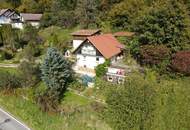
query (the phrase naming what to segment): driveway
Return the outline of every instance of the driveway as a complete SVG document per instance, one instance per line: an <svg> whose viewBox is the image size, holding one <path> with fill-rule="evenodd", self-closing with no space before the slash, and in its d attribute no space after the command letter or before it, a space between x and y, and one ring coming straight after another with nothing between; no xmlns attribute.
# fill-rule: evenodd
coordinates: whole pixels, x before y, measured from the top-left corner
<svg viewBox="0 0 190 130"><path fill-rule="evenodd" d="M14 118L14 117L0 108L0 130L30 130L27 126L22 123Z"/></svg>

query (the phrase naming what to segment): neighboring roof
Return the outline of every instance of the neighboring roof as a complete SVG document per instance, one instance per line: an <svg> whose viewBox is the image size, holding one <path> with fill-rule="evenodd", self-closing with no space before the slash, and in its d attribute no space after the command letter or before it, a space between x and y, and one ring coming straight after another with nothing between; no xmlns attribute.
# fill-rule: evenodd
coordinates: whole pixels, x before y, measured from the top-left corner
<svg viewBox="0 0 190 130"><path fill-rule="evenodd" d="M79 30L73 33L71 33L71 35L76 36L91 36L100 32L102 31L98 29L94 30L86 29L88 30L82 29L84 30Z"/></svg>
<svg viewBox="0 0 190 130"><path fill-rule="evenodd" d="M98 51L107 59L108 59L120 53L121 53L121 49L125 47L111 34L101 34L103 35L92 36L87 38L87 40L89 40ZM80 49L80 47L82 44L75 50L76 51L79 47ZM85 43L86 39L85 41L82 43Z"/></svg>
<svg viewBox="0 0 190 130"><path fill-rule="evenodd" d="M10 10L8 9L1 9L0 11L0 15L4 14L7 10Z"/></svg>
<svg viewBox="0 0 190 130"><path fill-rule="evenodd" d="M12 16L14 13L16 13L16 11L12 9L2 9L0 10L0 16L4 14L4 16L9 17ZM6 13L7 11L11 11L9 13ZM6 14L5 13L6 13Z"/></svg>
<svg viewBox="0 0 190 130"><path fill-rule="evenodd" d="M40 21L42 17L42 14L37 14L25 13L21 13L21 15L25 21Z"/></svg>
<svg viewBox="0 0 190 130"><path fill-rule="evenodd" d="M135 35L135 33L133 32L117 32L113 34L115 35L113 36L120 37L131 37Z"/></svg>

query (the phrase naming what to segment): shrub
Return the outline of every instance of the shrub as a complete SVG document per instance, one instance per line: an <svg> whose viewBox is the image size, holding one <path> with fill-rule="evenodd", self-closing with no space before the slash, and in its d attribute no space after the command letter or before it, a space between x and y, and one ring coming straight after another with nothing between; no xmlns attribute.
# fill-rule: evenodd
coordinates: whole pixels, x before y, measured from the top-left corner
<svg viewBox="0 0 190 130"><path fill-rule="evenodd" d="M13 58L14 57L14 53L10 50L5 50L7 49L3 50L0 52L1 57L0 58L2 60L9 60Z"/></svg>
<svg viewBox="0 0 190 130"><path fill-rule="evenodd" d="M96 74L97 77L101 77L105 75L107 71L107 70L106 66L107 67L110 65L110 61L106 61L106 62L97 66L95 70Z"/></svg>
<svg viewBox="0 0 190 130"><path fill-rule="evenodd" d="M23 58L24 58L30 61L34 60L34 58L40 56L41 54L41 49L39 44L34 41L30 41L26 47L24 49L22 54L21 54Z"/></svg>
<svg viewBox="0 0 190 130"><path fill-rule="evenodd" d="M24 61L24 62L21 63L19 67L20 72L21 72L20 76L22 81L22 86L29 87L29 86L33 86L40 82L40 72L41 72L38 64L37 66L36 64L29 61L29 62Z"/></svg>
<svg viewBox="0 0 190 130"><path fill-rule="evenodd" d="M4 53L3 51L0 51L0 61L1 61L5 60Z"/></svg>
<svg viewBox="0 0 190 130"><path fill-rule="evenodd" d="M10 91L8 90L11 90L22 86L21 85L20 79L17 75L13 74L12 74L9 72L1 71L0 74L0 88Z"/></svg>
<svg viewBox="0 0 190 130"><path fill-rule="evenodd" d="M98 113L102 113L104 111L105 107L105 105L97 102L92 102L90 105L92 109L93 110Z"/></svg>
<svg viewBox="0 0 190 130"><path fill-rule="evenodd" d="M140 60L141 64L148 65L158 65L162 63L164 61L169 59L170 55L170 51L166 46L162 45L143 45L145 46L141 46L140 51Z"/></svg>
<svg viewBox="0 0 190 130"><path fill-rule="evenodd" d="M74 89L81 92L85 90L86 87L80 82L77 80L73 82L68 86L72 89Z"/></svg>
<svg viewBox="0 0 190 130"><path fill-rule="evenodd" d="M153 118L153 113L156 107L155 106L155 101L156 95L154 87L156 87L148 79L144 79L143 75L137 74L139 75L132 76L129 78L125 84L125 86L121 86L116 88L110 92L107 96L106 102L107 104L107 108L105 112L105 116L107 121L111 126L113 129L118 130L140 130L151 129L150 127L152 122L151 122Z"/></svg>
<svg viewBox="0 0 190 130"><path fill-rule="evenodd" d="M171 67L173 71L181 73L186 75L190 75L190 51L180 51L173 55L171 66Z"/></svg>

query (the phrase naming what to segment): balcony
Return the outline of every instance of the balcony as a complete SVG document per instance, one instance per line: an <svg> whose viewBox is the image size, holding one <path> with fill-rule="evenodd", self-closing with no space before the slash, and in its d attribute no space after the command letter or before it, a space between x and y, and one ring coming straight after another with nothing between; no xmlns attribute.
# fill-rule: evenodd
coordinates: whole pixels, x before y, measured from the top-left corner
<svg viewBox="0 0 190 130"><path fill-rule="evenodd" d="M81 54L92 55L96 55L96 51L94 50L82 49L81 52Z"/></svg>

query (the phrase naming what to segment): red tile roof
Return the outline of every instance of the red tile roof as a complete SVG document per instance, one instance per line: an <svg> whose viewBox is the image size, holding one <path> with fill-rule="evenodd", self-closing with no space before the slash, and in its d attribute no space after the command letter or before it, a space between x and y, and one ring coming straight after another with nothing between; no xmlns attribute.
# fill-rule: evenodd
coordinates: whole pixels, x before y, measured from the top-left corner
<svg viewBox="0 0 190 130"><path fill-rule="evenodd" d="M120 37L131 37L135 35L135 33L133 32L117 32L113 34L115 35L113 36Z"/></svg>
<svg viewBox="0 0 190 130"><path fill-rule="evenodd" d="M73 33L70 35L77 36L91 36L97 33L101 32L102 31L98 29L94 30L91 30L87 29L89 30L82 29L84 30L80 30Z"/></svg>
<svg viewBox="0 0 190 130"><path fill-rule="evenodd" d="M114 56L122 52L121 50L125 47L111 34L101 34L103 35L92 36L87 38L88 42L89 40L91 44L93 44L94 47L107 59L109 59ZM79 49L82 44L74 51L74 52ZM82 43L85 43L86 39L85 41Z"/></svg>

